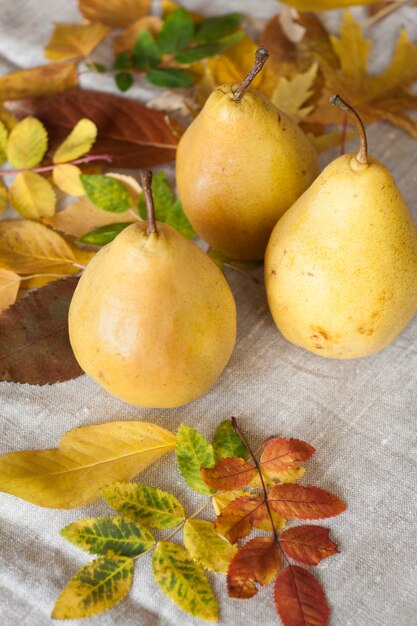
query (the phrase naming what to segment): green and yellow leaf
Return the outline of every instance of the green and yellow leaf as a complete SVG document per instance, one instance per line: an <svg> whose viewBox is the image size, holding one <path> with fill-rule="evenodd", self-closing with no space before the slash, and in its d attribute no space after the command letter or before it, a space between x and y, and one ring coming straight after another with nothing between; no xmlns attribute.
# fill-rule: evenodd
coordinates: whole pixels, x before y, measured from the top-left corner
<svg viewBox="0 0 417 626"><path fill-rule="evenodd" d="M231 560L237 551L236 546L232 545L217 533L212 522L198 519L188 519L184 526L184 543L192 558L206 569L220 573L227 573L228 566Z"/></svg>
<svg viewBox="0 0 417 626"><path fill-rule="evenodd" d="M214 510L217 516L219 515L224 508L234 500L242 496L251 495L251 492L239 489L229 491L217 492L212 498L212 502Z"/></svg>
<svg viewBox="0 0 417 626"><path fill-rule="evenodd" d="M51 216L55 213L56 199L55 193L50 183L44 178L35 172L25 171L18 174L12 183L9 190L11 204L22 217L28 219L39 219Z"/></svg>
<svg viewBox="0 0 417 626"><path fill-rule="evenodd" d="M29 169L35 167L42 161L47 149L48 136L45 128L41 122L36 118L30 116L24 119L15 126L11 132L7 144L7 155L8 159L15 169Z"/></svg>
<svg viewBox="0 0 417 626"><path fill-rule="evenodd" d="M16 300L20 284L20 277L15 273L6 269L0 268L0 313L6 309L13 304Z"/></svg>
<svg viewBox="0 0 417 626"><path fill-rule="evenodd" d="M77 57L87 57L91 52L107 35L109 31L109 27L101 23L79 24L56 23L50 39L45 49L45 57L51 61L62 61Z"/></svg>
<svg viewBox="0 0 417 626"><path fill-rule="evenodd" d="M81 171L77 166L69 164L58 164L53 169L53 182L63 192L73 196L85 196L85 191L81 183L80 178Z"/></svg>
<svg viewBox="0 0 417 626"><path fill-rule="evenodd" d="M0 119L0 163L6 162L7 158L7 149L8 135L8 131L6 127L2 121Z"/></svg>
<svg viewBox="0 0 417 626"><path fill-rule="evenodd" d="M86 194L90 201L102 210L117 213L126 212L131 206L131 198L129 193L123 184L113 178L102 175L85 175L81 174L80 178Z"/></svg>
<svg viewBox="0 0 417 626"><path fill-rule="evenodd" d="M37 67L13 72L0 77L0 101L8 101L47 95L61 92L76 87L78 83L78 77L77 66L73 61L68 63L52 64L44 65Z"/></svg>
<svg viewBox="0 0 417 626"><path fill-rule="evenodd" d="M97 134L97 128L93 121L86 118L82 118L77 123L71 132L57 149L53 157L53 161L55 164L68 162L76 159L88 153L95 141Z"/></svg>
<svg viewBox="0 0 417 626"><path fill-rule="evenodd" d="M215 463L213 447L205 438L194 429L182 423L179 428L177 433L176 454L178 466L180 472L188 486L200 493L208 495L216 492L205 484L201 476L200 469L204 467L212 467Z"/></svg>
<svg viewBox="0 0 417 626"><path fill-rule="evenodd" d="M249 452L235 431L230 420L225 420L219 424L219 425L216 429L213 439L213 448L216 460L229 457L239 457L246 460L249 456Z"/></svg>
<svg viewBox="0 0 417 626"><path fill-rule="evenodd" d="M306 72L297 74L292 78L288 79L282 76L278 78L277 84L271 96L271 100L277 107L288 115L295 123L299 123L312 112L314 105L304 106L314 93L314 85L318 70L318 63L314 62Z"/></svg>

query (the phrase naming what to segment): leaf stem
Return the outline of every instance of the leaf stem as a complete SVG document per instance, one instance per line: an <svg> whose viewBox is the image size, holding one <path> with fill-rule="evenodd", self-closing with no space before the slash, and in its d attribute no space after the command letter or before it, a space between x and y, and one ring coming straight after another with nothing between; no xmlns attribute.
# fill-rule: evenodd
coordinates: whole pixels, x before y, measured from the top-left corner
<svg viewBox="0 0 417 626"><path fill-rule="evenodd" d="M336 106L352 117L356 125L360 140L360 149L356 158L359 163L367 165L368 164L367 149L367 139L365 129L362 121L355 109L336 94L330 98L330 104Z"/></svg>
<svg viewBox="0 0 417 626"><path fill-rule="evenodd" d="M25 169L5 170L0 170L0 176L15 175L24 172L29 171L37 173L52 171L56 166L62 164L54 164L54 165L39 167ZM83 163L87 163L95 161L103 161L112 162L112 157L106 153L101 155L89 155L69 162L65 164L75 165Z"/></svg>
<svg viewBox="0 0 417 626"><path fill-rule="evenodd" d="M46 273L37 273L39 274L34 274L26 276L24 275L20 276L21 280L28 280L37 278L50 277L60 277L64 278L69 276L68 274L64 274Z"/></svg>
<svg viewBox="0 0 417 626"><path fill-rule="evenodd" d="M372 26L379 21L406 5L411 1L409 0L398 0L390 4L388 4L375 14L366 21L364 23L362 28L365 30Z"/></svg>
<svg viewBox="0 0 417 626"><path fill-rule="evenodd" d="M149 170L140 172L140 179L144 194L147 212L148 225L147 228L147 234L148 238L151 234L159 234L156 227L155 214L155 210L151 187L152 181L152 172Z"/></svg>
<svg viewBox="0 0 417 626"><path fill-rule="evenodd" d="M233 92L234 97L235 101L240 101L243 96L244 92L254 79L255 77L262 69L269 56L268 50L262 46L255 52L255 61L253 66L245 78L238 86Z"/></svg>

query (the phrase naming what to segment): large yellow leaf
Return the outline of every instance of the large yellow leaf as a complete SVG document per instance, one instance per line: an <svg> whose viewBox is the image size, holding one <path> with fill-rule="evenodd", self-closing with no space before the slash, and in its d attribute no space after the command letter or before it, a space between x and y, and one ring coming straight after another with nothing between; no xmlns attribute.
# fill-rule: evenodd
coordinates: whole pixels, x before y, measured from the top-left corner
<svg viewBox="0 0 417 626"><path fill-rule="evenodd" d="M7 206L9 198L8 190L4 183L2 179L0 179L0 214L2 214L5 210Z"/></svg>
<svg viewBox="0 0 417 626"><path fill-rule="evenodd" d="M148 14L151 6L151 0L79 0L79 8L82 14L89 20L103 23L115 27L122 26L126 26L138 19Z"/></svg>
<svg viewBox="0 0 417 626"><path fill-rule="evenodd" d="M2 121L0 119L0 163L2 163L6 161L7 155L7 150L8 132L6 127Z"/></svg>
<svg viewBox="0 0 417 626"><path fill-rule="evenodd" d="M97 135L97 127L92 121L86 118L82 118L75 126L71 132L57 149L53 157L53 163L64 163L76 159L89 151L94 143Z"/></svg>
<svg viewBox="0 0 417 626"><path fill-rule="evenodd" d="M7 145L7 155L8 159L15 169L28 169L34 167L40 163L46 153L48 138L46 130L42 123L37 118L29 116L24 119L15 126L11 132Z"/></svg>
<svg viewBox="0 0 417 626"><path fill-rule="evenodd" d="M15 273L6 269L0 268L0 312L2 312L16 301L17 295L19 289L20 283L20 277Z"/></svg>
<svg viewBox="0 0 417 626"><path fill-rule="evenodd" d="M152 423L136 421L115 421L103 424L76 428L67 432L61 439L58 448L10 453L0 457L0 490L29 501L40 506L55 508L73 508L81 506L100 498L102 486L115 481L128 481L163 455L175 447L176 438L174 434Z"/></svg>
<svg viewBox="0 0 417 626"><path fill-rule="evenodd" d="M14 100L58 93L77 86L78 80L77 65L73 62L68 63L50 64L13 72L0 77L0 101Z"/></svg>
<svg viewBox="0 0 417 626"><path fill-rule="evenodd" d="M25 171L18 174L12 183L9 190L11 204L22 217L29 219L38 219L50 216L55 213L56 197L54 190L48 181L37 173L29 171Z"/></svg>
<svg viewBox="0 0 417 626"><path fill-rule="evenodd" d="M356 5L367 5L376 3L380 0L281 0L285 3L301 11L325 11Z"/></svg>
<svg viewBox="0 0 417 626"><path fill-rule="evenodd" d="M48 43L45 49L45 56L48 60L55 61L61 61L77 57L87 57L95 47L105 38L109 31L109 27L99 23L83 24L85 25L75 24L56 23L54 30Z"/></svg>
<svg viewBox="0 0 417 626"><path fill-rule="evenodd" d="M81 183L80 178L81 171L77 166L69 164L58 164L53 169L53 183L62 191L73 196L81 196L85 195L85 190Z"/></svg>
<svg viewBox="0 0 417 626"><path fill-rule="evenodd" d="M278 78L277 85L271 96L271 100L278 108L286 113L295 123L299 123L313 110L314 106L302 106L313 96L314 84L318 70L318 64L314 63L305 73L300 73L289 79L282 76Z"/></svg>
<svg viewBox="0 0 417 626"><path fill-rule="evenodd" d="M20 274L45 273L53 272L58 273L76 273L80 269L73 267L75 256L71 249L61 236L39 223L28 220L6 220L0 222L0 266Z"/></svg>
<svg viewBox="0 0 417 626"><path fill-rule="evenodd" d="M58 272L53 269L49 274L41 274L35 275L26 279L23 276L21 284L22 289L32 289L41 287L72 274L77 273L81 270L78 266L69 265L62 268L58 268ZM74 255L76 263L85 266L89 263L91 259L95 256L96 252L79 248L70 242L66 242Z"/></svg>

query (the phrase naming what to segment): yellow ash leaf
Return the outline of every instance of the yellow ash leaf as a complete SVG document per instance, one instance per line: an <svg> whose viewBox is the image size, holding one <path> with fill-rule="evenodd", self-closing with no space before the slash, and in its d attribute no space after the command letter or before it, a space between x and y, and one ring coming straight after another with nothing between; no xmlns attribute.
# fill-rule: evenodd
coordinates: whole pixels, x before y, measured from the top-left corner
<svg viewBox="0 0 417 626"><path fill-rule="evenodd" d="M2 121L0 119L0 163L4 163L6 161L7 157L7 150L8 132L6 127Z"/></svg>
<svg viewBox="0 0 417 626"><path fill-rule="evenodd" d="M149 13L151 6L151 0L79 0L79 8L84 17L93 22L100 22L115 27L124 26L128 25Z"/></svg>
<svg viewBox="0 0 417 626"><path fill-rule="evenodd" d="M301 11L326 11L355 5L368 5L377 3L380 0L282 0L287 4Z"/></svg>
<svg viewBox="0 0 417 626"><path fill-rule="evenodd" d="M116 180L120 182L126 189L129 193L131 197L132 201L132 207L137 207L139 197L142 193L142 188L136 179L131 176L122 174L115 172L110 172L105 175Z"/></svg>
<svg viewBox="0 0 417 626"><path fill-rule="evenodd" d="M45 56L48 60L55 61L61 61L77 57L87 57L91 52L107 35L109 31L109 27L103 24L95 23L81 25L77 24L56 23L54 30L48 43L45 49Z"/></svg>
<svg viewBox="0 0 417 626"><path fill-rule="evenodd" d="M224 508L234 500L241 496L248 495L248 491L237 489L239 490L234 490L222 492L217 492L212 498L212 502L214 510L217 516L219 515Z"/></svg>
<svg viewBox="0 0 417 626"><path fill-rule="evenodd" d="M30 171L26 171L18 174L11 185L9 191L11 204L21 216L27 219L39 219L45 217L51 216L55 213L56 197L54 190L48 181L38 174Z"/></svg>
<svg viewBox="0 0 417 626"><path fill-rule="evenodd" d="M37 118L29 116L18 123L11 131L7 145L7 155L8 159L15 169L28 169L34 167L40 163L46 153L48 138L46 130L42 123Z"/></svg>
<svg viewBox="0 0 417 626"><path fill-rule="evenodd" d="M0 179L0 214L2 214L5 210L8 204L9 199L9 195L8 190L4 183L2 179Z"/></svg>
<svg viewBox="0 0 417 626"><path fill-rule="evenodd" d="M226 574L230 562L237 551L237 546L231 544L217 533L212 522L198 519L188 519L184 526L184 544L193 559L199 563L206 569L216 572Z"/></svg>
<svg viewBox="0 0 417 626"><path fill-rule="evenodd" d="M58 93L77 86L78 80L77 65L73 62L68 63L50 64L13 72L0 77L0 101L8 101L34 97Z"/></svg>
<svg viewBox="0 0 417 626"><path fill-rule="evenodd" d="M82 118L75 126L71 132L57 149L53 157L53 161L55 164L64 163L76 159L89 151L94 143L97 135L97 127L92 121L86 118Z"/></svg>
<svg viewBox="0 0 417 626"><path fill-rule="evenodd" d="M17 296L20 284L20 277L14 272L1 268L0 269L0 313L6 309L16 301Z"/></svg>
<svg viewBox="0 0 417 626"><path fill-rule="evenodd" d="M10 453L0 457L0 490L41 506L55 508L72 508L82 506L101 497L101 490L104 485L117 481L128 481L169 451L175 448L176 438L173 433L153 423L137 421L114 421L103 424L76 428L69 431L61 438L58 448Z"/></svg>
<svg viewBox="0 0 417 626"><path fill-rule="evenodd" d="M139 19L132 23L115 38L114 43L114 52L116 56L122 52L132 52L138 36L142 31L147 30L155 37L160 33L163 23L162 19L158 16L147 16Z"/></svg>
<svg viewBox="0 0 417 626"><path fill-rule="evenodd" d="M295 123L299 123L313 110L314 106L302 106L310 99L314 92L314 84L318 70L318 63L314 63L305 73L296 74L291 80L284 77L279 77L276 87L271 96L271 100L277 107L288 115Z"/></svg>
<svg viewBox="0 0 417 626"><path fill-rule="evenodd" d="M73 196L81 196L85 195L85 190L81 183L80 178L81 171L77 166L70 164L59 164L54 167L52 178L55 185L62 191Z"/></svg>

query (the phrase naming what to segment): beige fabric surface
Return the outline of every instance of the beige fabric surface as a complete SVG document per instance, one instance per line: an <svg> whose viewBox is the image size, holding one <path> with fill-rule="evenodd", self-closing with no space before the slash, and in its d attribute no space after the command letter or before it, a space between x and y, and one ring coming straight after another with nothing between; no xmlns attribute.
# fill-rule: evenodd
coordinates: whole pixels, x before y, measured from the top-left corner
<svg viewBox="0 0 417 626"><path fill-rule="evenodd" d="M417 535L416 528L417 436L417 318L387 350L369 358L349 362L325 360L288 344L278 333L268 312L263 287L234 272L228 274L238 307L238 340L231 362L212 391L192 404L175 410L145 410L133 408L113 398L87 377L46 387L0 383L0 453L26 449L55 447L60 436L75 426L104 423L111 420L146 419L175 430L182 421L211 437L218 422L234 414L256 445L269 434L298 437L315 445L318 451L308 465L309 471L304 481L335 492L349 504L346 514L325 521L342 553L321 563L315 571L323 585L331 607L331 626L417 626ZM102 501L74 511L42 509L6 494L0 494L0 623L5 626L48 626L53 603L66 582L90 557L65 541L58 533L61 528L75 519L111 513ZM0 0L0 71L43 63L42 47L51 31L50 21L79 21L74 0ZM133 589L126 600L106 614L88 621L74 620L71 624L189 626L201 623L179 610L164 596L152 579L149 554L137 562ZM380 124L369 129L369 141L372 154L384 161L391 169L417 221L417 142L389 125ZM220 605L222 626L279 624L274 609L271 586L260 591L257 598L247 601L228 600L222 575L212 576ZM171 490L184 502L190 514L201 504L203 498L191 493L176 471L173 453L142 474L139 481ZM417 10L406 9L374 31L379 35L374 65L380 67L393 46L394 36L400 24L406 24L416 41L417 37ZM210 12L245 9L264 18L278 7L273 0L258 2L210 2ZM159 92L143 84L128 95L143 99ZM113 90L111 81L102 77L99 83L84 83L99 89ZM208 3L187 1L187 7L205 7ZM96 56L104 60L108 52L104 47Z"/></svg>

